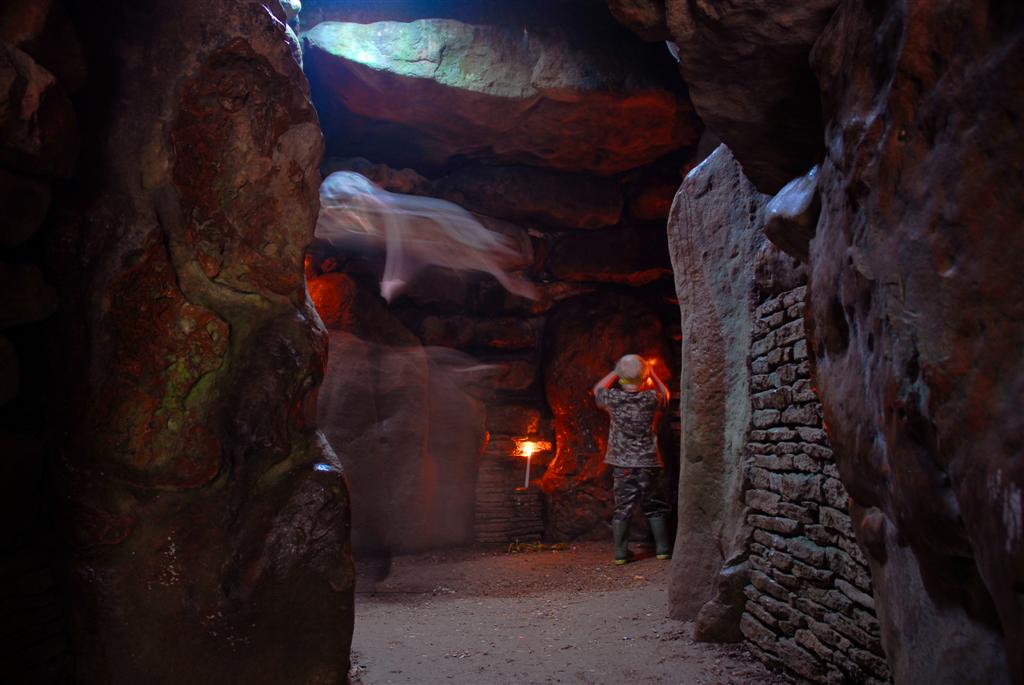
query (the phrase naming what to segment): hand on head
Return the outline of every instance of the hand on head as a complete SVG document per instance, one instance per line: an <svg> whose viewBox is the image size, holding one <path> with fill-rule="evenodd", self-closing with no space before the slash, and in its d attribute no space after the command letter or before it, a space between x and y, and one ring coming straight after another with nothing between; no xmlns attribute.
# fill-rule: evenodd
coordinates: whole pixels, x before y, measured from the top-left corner
<svg viewBox="0 0 1024 685"><path fill-rule="evenodd" d="M648 381L650 373L650 366L643 358L635 354L627 354L620 358L616 365L614 373L618 376L618 382L623 389L630 391L634 391L638 390Z"/></svg>

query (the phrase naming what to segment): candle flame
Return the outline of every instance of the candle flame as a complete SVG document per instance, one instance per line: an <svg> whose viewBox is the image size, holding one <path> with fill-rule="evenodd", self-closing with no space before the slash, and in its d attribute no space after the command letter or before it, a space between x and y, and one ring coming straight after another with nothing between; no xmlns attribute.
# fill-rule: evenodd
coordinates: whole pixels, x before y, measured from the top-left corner
<svg viewBox="0 0 1024 685"><path fill-rule="evenodd" d="M533 441L526 439L516 439L516 448L512 455L530 458L535 452L551 449L551 443L544 441Z"/></svg>

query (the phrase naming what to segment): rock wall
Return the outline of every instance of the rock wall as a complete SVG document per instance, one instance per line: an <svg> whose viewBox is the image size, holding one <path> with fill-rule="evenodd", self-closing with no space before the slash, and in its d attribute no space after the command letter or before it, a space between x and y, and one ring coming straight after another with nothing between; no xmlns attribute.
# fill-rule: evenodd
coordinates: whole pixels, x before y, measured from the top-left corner
<svg viewBox="0 0 1024 685"><path fill-rule="evenodd" d="M681 450L679 488L679 521L669 594L671 616L683 620L693 619L704 605L714 600L720 571L731 561L745 556L746 531L742 498L744 446L750 415L748 356L753 325L755 259L765 240L760 230L767 198L756 191L726 147L721 146L687 176L676 197L668 223L669 242L681 315L682 355L680 381Z"/></svg>
<svg viewBox="0 0 1024 685"><path fill-rule="evenodd" d="M868 563L856 541L848 509L848 500L822 420L822 409L813 387L803 322L806 285L778 293L759 287L750 355L752 404L751 427L748 435L745 501L750 508L747 520L753 530L750 542L750 584L744 589L748 599L741 621L742 632L753 652L765 663L800 681L878 683L889 680L889 670L882 650Z"/></svg>
<svg viewBox="0 0 1024 685"><path fill-rule="evenodd" d="M775 193L789 180L805 173L820 158L822 146L822 122L817 84L807 62L810 51L837 5L837 0L806 0L796 3L785 0L737 0L726 4L672 0L664 0L666 21L678 53L680 70L695 107L705 125L730 147L753 183L762 193Z"/></svg>
<svg viewBox="0 0 1024 685"><path fill-rule="evenodd" d="M62 304L49 331L50 364L63 389L46 407L57 449L48 466L60 475L62 539L70 546L67 578L72 604L73 681L80 682L344 682L353 616L347 497L340 466L315 424L316 389L323 374L326 337L305 292L302 263L316 215L322 140L302 74L288 48L278 8L256 3L206 0L168 5L126 3L74 6L72 16L89 60L89 88L74 102L85 143L73 180L55 192L46 254ZM59 157L67 141L45 139Z"/></svg>
<svg viewBox="0 0 1024 685"><path fill-rule="evenodd" d="M870 574L851 527L847 499L822 420L822 410L811 382L811 366L803 325L806 270L768 242L763 232L769 198L756 191L724 144L688 175L676 198L668 226L682 320L681 410L682 432L678 529L670 588L670 610L676 618L695 619L695 638L713 641L745 641L766 664L801 682L881 682L889 678L873 607Z"/></svg>
<svg viewBox="0 0 1024 685"><path fill-rule="evenodd" d="M625 353L635 350L659 359L658 373L671 378L677 365L677 317L669 277L671 269L662 223L696 141L697 123L666 52L653 53L605 14L605 32L582 30L578 18L556 20L557 11L536 26L475 14L477 23L433 19L407 24L388 22L373 27L345 21L362 11L417 13L427 7L398 3L384 7L332 7L319 3L303 22L306 66L330 148L340 155L325 162L323 171L353 170L393 192L444 199L469 209L483 225L511 239L520 255L509 268L536 286L537 300L510 295L490 276L428 268L385 308L417 345L457 350L493 369L480 387L490 441L483 454L470 454L479 466L476 537L480 539L535 533L537 512L531 499L527 519L512 492L522 484L523 458L514 453L523 438L552 444L533 456L532 488L544 488L544 535L559 539L608 536L610 480L602 462L606 418L593 403L590 387ZM371 279L380 274L380 254L356 255L318 244L312 263L317 275L350 275L363 295L377 297ZM674 474L678 428L672 411L664 423L663 447ZM609 31L626 40L601 43ZM349 126L358 112L359 126Z"/></svg>
<svg viewBox="0 0 1024 685"><path fill-rule="evenodd" d="M844 483L855 503L854 524L871 561L883 639L897 682L1024 682L1024 604L1024 515L1020 506L1024 477L1021 448L1024 369L1019 362L1024 335L1024 290L1020 256L1024 247L1021 116L1024 111L1024 14L1019 3L866 2L846 0L813 50L812 62L822 89L826 118L826 154L821 173L822 215L811 247L810 336L817 382Z"/></svg>

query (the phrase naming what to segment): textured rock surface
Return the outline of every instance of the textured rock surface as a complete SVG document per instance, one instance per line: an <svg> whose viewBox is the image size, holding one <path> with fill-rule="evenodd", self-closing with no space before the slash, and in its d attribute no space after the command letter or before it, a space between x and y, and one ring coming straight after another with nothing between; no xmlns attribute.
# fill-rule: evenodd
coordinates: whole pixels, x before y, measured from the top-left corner
<svg viewBox="0 0 1024 685"><path fill-rule="evenodd" d="M610 294L582 296L565 301L552 311L545 333L544 388L554 419L556 454L541 482L548 500L548 534L556 539L606 536L611 510L610 470L603 462L608 426L607 416L595 405L591 391L595 382L608 373L623 354L635 353L662 361L655 368L663 378L669 377L666 360L670 359L662 323L656 312L636 297Z"/></svg>
<svg viewBox="0 0 1024 685"><path fill-rule="evenodd" d="M817 190L817 179L818 167L814 166L808 173L789 182L769 202L767 208L767 220L764 230L765 234L772 243L788 254L805 263L809 260L809 242L813 238L820 212L820 200Z"/></svg>
<svg viewBox="0 0 1024 685"><path fill-rule="evenodd" d="M1021 506L1024 466L1021 458L1024 322L1024 282L1019 273L1024 246L1020 119L1024 112L1024 16L1018 3L849 2L844 3L816 47L812 60L823 89L828 153L821 170L822 216L811 250L811 332L817 381L844 482L859 508L854 522L870 554L884 642L897 682L1007 682L1024 683L1024 611L1020 595L1024 574L1024 522Z"/></svg>
<svg viewBox="0 0 1024 685"><path fill-rule="evenodd" d="M714 596L716 579L724 561L743 552L746 533L741 497L745 436L750 418L748 354L751 340L755 257L765 239L760 230L767 198L756 191L726 147L722 145L686 177L674 203L668 224L669 241L682 320L681 406L682 442L680 465L679 522L675 549L687 551L674 556L669 600L671 616L688 621Z"/></svg>
<svg viewBox="0 0 1024 685"><path fill-rule="evenodd" d="M621 217L623 206L622 189L615 181L599 177L560 173L532 167L515 166L509 167L468 166L432 181L407 168L398 170L360 158L333 158L323 165L326 174L340 169L356 171L387 190L400 193L436 197L453 202L475 213L504 220L532 222L551 227L576 228L596 228L615 225Z"/></svg>
<svg viewBox="0 0 1024 685"><path fill-rule="evenodd" d="M616 225L622 213L623 197L617 183L607 179L560 173L528 167L490 167L480 166L463 168L438 180L433 186L436 195L479 213L513 221L529 221L549 226L587 229Z"/></svg>
<svg viewBox="0 0 1024 685"><path fill-rule="evenodd" d="M784 0L742 0L726 3L667 0L668 23L679 51L680 69L696 109L705 125L729 146L759 191L772 194L793 178L805 174L821 155L821 122L819 100L814 77L808 65L808 53L837 5L837 0L791 2Z"/></svg>
<svg viewBox="0 0 1024 685"><path fill-rule="evenodd" d="M614 18L645 40L650 41L663 41L672 39L666 21L666 10L664 0L608 0L608 6Z"/></svg>
<svg viewBox="0 0 1024 685"><path fill-rule="evenodd" d="M744 589L748 599L740 626L749 648L771 668L783 670L793 679L817 682L882 683L891 676L882 650L868 564L857 543L848 510L848 501L823 424L821 405L814 391L803 322L806 285L779 291L779 281L806 280L806 271L784 260L773 260L775 271L794 271L788 279L765 278L758 272L751 353L751 425L748 434L744 499L749 508L748 521L753 531L749 545L750 585Z"/></svg>
<svg viewBox="0 0 1024 685"><path fill-rule="evenodd" d="M637 286L646 284L671 275L671 265L663 226L651 224L644 226L621 227L597 230L585 233L577 232L560 235L553 241L545 263L546 270L557 278L568 281L589 281L627 284Z"/></svg>
<svg viewBox="0 0 1024 685"><path fill-rule="evenodd" d="M315 424L316 388L322 376L327 339L303 288L303 250L314 232L322 141L301 73L284 42L283 25L260 4L204 0L138 10L133 3L98 5L87 17L92 53L117 89L99 88L84 167L92 174L72 200L82 219L61 224L55 259L61 281L63 346L68 440L62 453L72 549L71 570L75 682L344 682L353 616L347 497L339 466Z"/></svg>
<svg viewBox="0 0 1024 685"><path fill-rule="evenodd" d="M78 151L77 120L66 91L53 75L26 53L12 45L0 41L0 161L6 166L19 168L32 173L61 177L70 176Z"/></svg>
<svg viewBox="0 0 1024 685"><path fill-rule="evenodd" d="M303 34L306 65L328 133L350 152L368 137L390 138L386 162L403 166L419 163L422 171L466 159L607 174L634 168L696 141L696 120L687 101L644 69L644 57L626 45L591 47L555 29L531 31L525 38L522 31L493 26L475 26L449 20L420 20L408 23L385 22L369 25L325 21Z"/></svg>

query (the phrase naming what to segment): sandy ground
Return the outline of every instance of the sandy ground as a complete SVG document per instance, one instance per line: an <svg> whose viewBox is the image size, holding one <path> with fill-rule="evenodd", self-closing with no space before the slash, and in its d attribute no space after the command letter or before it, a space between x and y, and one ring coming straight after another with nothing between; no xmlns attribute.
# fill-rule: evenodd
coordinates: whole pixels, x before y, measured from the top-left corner
<svg viewBox="0 0 1024 685"><path fill-rule="evenodd" d="M370 579L375 569L361 565L356 601L356 626L353 644L353 682L364 685L453 683L482 685L572 683L669 683L691 685L759 685L779 682L740 646L709 645L691 641L691 625L666 618L668 562L659 562L649 555L621 568L610 563L610 543L582 543L565 550L510 554L503 548L473 548L441 554L395 557L388 576L377 583Z"/></svg>

